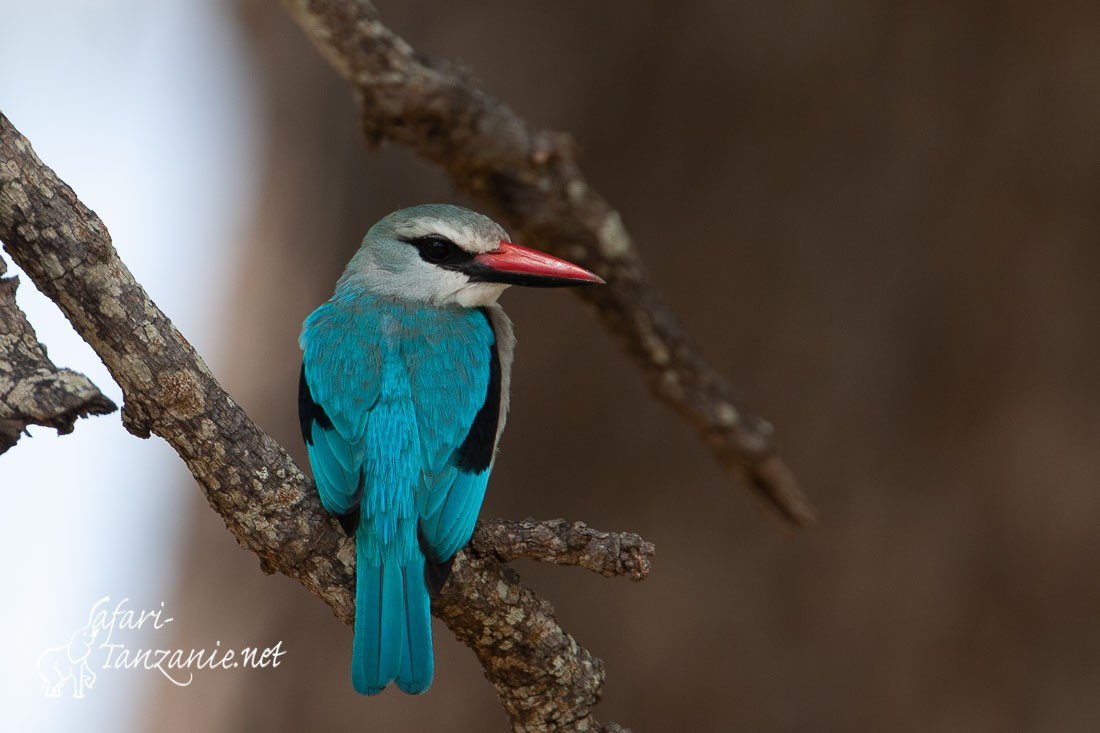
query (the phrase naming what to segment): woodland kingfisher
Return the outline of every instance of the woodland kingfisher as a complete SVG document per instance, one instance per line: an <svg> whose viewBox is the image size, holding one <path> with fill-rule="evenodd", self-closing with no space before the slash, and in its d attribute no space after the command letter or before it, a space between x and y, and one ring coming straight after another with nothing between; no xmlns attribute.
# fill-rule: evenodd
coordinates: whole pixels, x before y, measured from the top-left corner
<svg viewBox="0 0 1100 733"><path fill-rule="evenodd" d="M512 324L496 301L509 285L548 287L603 283L600 277L571 263L513 243L499 225L481 214L453 205L422 205L393 212L371 227L337 283L333 296L305 319L299 342L304 353L299 386L299 422L322 505L355 537L357 561L352 681L357 692L374 696L393 682L406 693L419 694L430 687L434 671L429 601L447 579L455 554L469 541L479 512L507 413L514 340Z"/></svg>

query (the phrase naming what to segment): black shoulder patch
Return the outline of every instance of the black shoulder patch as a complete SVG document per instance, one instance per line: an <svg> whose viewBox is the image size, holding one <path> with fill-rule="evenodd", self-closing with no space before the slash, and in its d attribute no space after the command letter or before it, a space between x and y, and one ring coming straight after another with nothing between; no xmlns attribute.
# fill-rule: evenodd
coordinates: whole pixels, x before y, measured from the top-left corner
<svg viewBox="0 0 1100 733"><path fill-rule="evenodd" d="M467 473L481 473L489 467L495 450L501 400L501 369L496 337L489 348L490 369L487 393L483 404L477 413L465 439L452 455L451 463L460 470ZM492 322L485 309L481 310L492 330Z"/></svg>
<svg viewBox="0 0 1100 733"><path fill-rule="evenodd" d="M304 362L303 362L300 375L298 406L300 426L303 439L308 445L313 446L312 431L312 425L316 423L325 429L333 429L333 424L321 405L314 401L306 379Z"/></svg>
<svg viewBox="0 0 1100 733"><path fill-rule="evenodd" d="M418 525L418 542L421 550L426 557L424 576L425 574L425 582L431 596L437 596L451 573L455 556L442 560L436 558L434 552L425 539L422 528Z"/></svg>

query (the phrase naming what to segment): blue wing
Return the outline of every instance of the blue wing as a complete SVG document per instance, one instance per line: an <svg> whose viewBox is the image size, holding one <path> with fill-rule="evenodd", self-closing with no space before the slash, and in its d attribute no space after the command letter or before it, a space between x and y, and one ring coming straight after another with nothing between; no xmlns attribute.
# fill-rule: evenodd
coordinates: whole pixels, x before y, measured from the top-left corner
<svg viewBox="0 0 1100 733"><path fill-rule="evenodd" d="M310 463L314 470L314 479L323 505L331 514L344 515L356 508L361 498L363 485L362 460L362 441L347 438L338 432L323 405L315 402L307 375L306 365L303 361L299 386L299 416L302 435L307 447Z"/></svg>
<svg viewBox="0 0 1100 733"><path fill-rule="evenodd" d="M422 484L418 496L421 540L430 550L431 559L437 564L447 562L469 540L482 504L495 452L501 401L501 370L497 344L495 338L484 345L480 361L485 376L476 380L474 389L484 386L477 394L484 395L460 442L453 440L448 443L447 459L444 465L429 465L429 470L422 475Z"/></svg>
<svg viewBox="0 0 1100 733"><path fill-rule="evenodd" d="M436 564L445 564L468 542L474 528L484 497L490 471L487 469L479 473L473 474L455 470L448 471L436 477L434 484L422 494L427 500L421 513L420 528L422 541L430 550L429 557Z"/></svg>
<svg viewBox="0 0 1100 733"><path fill-rule="evenodd" d="M337 515L345 515L355 510L362 498L367 477L364 470L367 445L367 434L372 410L380 395L380 356L377 345L359 341L349 342L348 336L357 333L339 322L333 327L310 328L317 320L337 318L331 311L322 307L306 321L309 340L303 336L304 353L299 386L299 419L319 495L326 510Z"/></svg>

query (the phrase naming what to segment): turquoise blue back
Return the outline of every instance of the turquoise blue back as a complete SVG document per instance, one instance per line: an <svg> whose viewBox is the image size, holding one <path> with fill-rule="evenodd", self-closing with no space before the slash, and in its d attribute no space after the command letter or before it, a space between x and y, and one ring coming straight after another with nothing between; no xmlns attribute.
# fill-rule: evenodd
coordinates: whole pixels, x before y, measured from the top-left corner
<svg viewBox="0 0 1100 733"><path fill-rule="evenodd" d="M391 301L360 293L340 292L306 319L300 342L304 351L303 386L313 403L303 414L302 426L320 498L327 511L342 516L358 509L356 618L352 670L353 684L360 693L377 694L392 680L405 692L420 693L429 688L433 673L429 596L425 578L425 562L445 563L469 540L481 506L491 464L473 471L456 456L490 390L495 337L486 315L477 309L439 308Z"/></svg>

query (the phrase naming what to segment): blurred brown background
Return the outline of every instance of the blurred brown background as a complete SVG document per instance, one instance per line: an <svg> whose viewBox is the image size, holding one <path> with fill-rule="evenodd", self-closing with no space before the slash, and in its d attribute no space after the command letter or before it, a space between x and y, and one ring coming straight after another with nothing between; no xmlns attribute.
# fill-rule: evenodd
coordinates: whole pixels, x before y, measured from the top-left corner
<svg viewBox="0 0 1100 733"><path fill-rule="evenodd" d="M513 412L483 513L494 516L581 519L599 528L636 530L659 547L654 573L644 584L600 579L581 570L520 564L522 576L555 605L564 627L607 663L608 683L598 716L644 731L1100 731L1100 381L1096 373L1100 319L1100 13L1094 5L960 2L605 3L495 1L381 3L387 23L424 51L468 64L491 92L538 125L571 131L583 145L589 178L620 210L655 278L702 349L778 427L783 453L822 511L820 527L788 532L728 481L689 428L647 394L634 368L577 300L562 292L510 292L503 298L520 338ZM442 174L401 149L369 154L360 141L352 96L275 4L246 0L239 15L266 93L266 170L234 321L227 324L231 359L215 369L251 414L305 463L295 419L299 323L323 299L369 224L397 206L458 200ZM348 679L351 631L292 580L266 576L192 491L193 539L174 606L196 638L283 640L287 653L280 669L248 675L200 675L186 692L166 688L148 704L149 727L161 730L505 730L506 720L472 655L437 622L437 679L425 697L357 698Z"/></svg>

